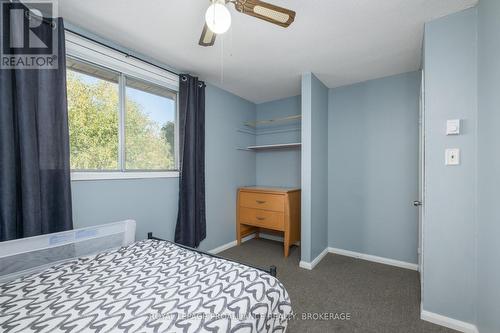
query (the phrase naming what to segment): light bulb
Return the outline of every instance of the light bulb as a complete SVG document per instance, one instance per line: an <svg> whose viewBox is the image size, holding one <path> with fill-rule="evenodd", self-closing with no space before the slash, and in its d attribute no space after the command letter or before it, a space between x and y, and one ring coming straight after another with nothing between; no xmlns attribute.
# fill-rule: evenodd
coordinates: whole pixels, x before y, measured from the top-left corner
<svg viewBox="0 0 500 333"><path fill-rule="evenodd" d="M212 32L216 34L222 34L226 32L229 28L231 24L231 16L229 11L225 5L215 2L207 9L205 17L207 25Z"/></svg>

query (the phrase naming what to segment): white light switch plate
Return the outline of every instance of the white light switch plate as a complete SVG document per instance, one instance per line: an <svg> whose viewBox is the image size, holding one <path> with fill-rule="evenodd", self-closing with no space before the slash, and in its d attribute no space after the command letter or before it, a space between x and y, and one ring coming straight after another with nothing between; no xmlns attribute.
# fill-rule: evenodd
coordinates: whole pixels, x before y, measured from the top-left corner
<svg viewBox="0 0 500 333"><path fill-rule="evenodd" d="M460 123L461 123L460 119L455 119L453 120L447 120L446 133L446 135L459 135L460 133Z"/></svg>
<svg viewBox="0 0 500 333"><path fill-rule="evenodd" d="M459 165L460 163L460 149L456 148L451 148L453 149L446 149L445 152L445 164L448 165Z"/></svg>

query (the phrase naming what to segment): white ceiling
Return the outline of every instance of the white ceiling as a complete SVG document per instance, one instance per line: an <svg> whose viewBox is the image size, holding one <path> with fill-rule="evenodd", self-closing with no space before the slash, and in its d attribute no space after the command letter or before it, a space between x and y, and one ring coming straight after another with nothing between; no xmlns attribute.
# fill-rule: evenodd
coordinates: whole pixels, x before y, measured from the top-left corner
<svg viewBox="0 0 500 333"><path fill-rule="evenodd" d="M199 75L204 80L249 100L257 103L300 94L300 73L311 71L330 88L415 70L420 67L421 49L424 22L474 6L478 0L269 0L269 2L295 10L298 14L295 21L288 30L242 14L231 8L233 25L229 32L219 37L214 47L206 48L197 45L204 21L204 13L209 4L209 0L59 0L59 14L70 22L123 46L151 57L180 71Z"/></svg>

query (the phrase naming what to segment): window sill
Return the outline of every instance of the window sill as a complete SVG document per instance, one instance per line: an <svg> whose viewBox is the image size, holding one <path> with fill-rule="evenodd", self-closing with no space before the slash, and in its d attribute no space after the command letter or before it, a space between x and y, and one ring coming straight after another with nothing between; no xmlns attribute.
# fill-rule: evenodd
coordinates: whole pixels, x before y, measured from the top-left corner
<svg viewBox="0 0 500 333"><path fill-rule="evenodd" d="M179 178L179 171L162 171L140 172L121 172L117 171L115 172L71 172L71 181L81 181L104 180L134 179L141 179L164 178Z"/></svg>

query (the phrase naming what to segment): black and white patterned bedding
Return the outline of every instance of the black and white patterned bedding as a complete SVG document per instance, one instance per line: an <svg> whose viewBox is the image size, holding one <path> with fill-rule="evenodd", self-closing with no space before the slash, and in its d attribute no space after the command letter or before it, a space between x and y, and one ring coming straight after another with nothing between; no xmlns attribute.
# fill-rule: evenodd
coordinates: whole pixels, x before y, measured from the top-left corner
<svg viewBox="0 0 500 333"><path fill-rule="evenodd" d="M208 256L179 247L169 242L144 240L123 248L94 256L76 259L53 267L40 273L31 275L0 285L0 332L250 332L285 332L287 324L287 319L291 312L291 304L287 292L279 281L267 273L233 262Z"/></svg>

